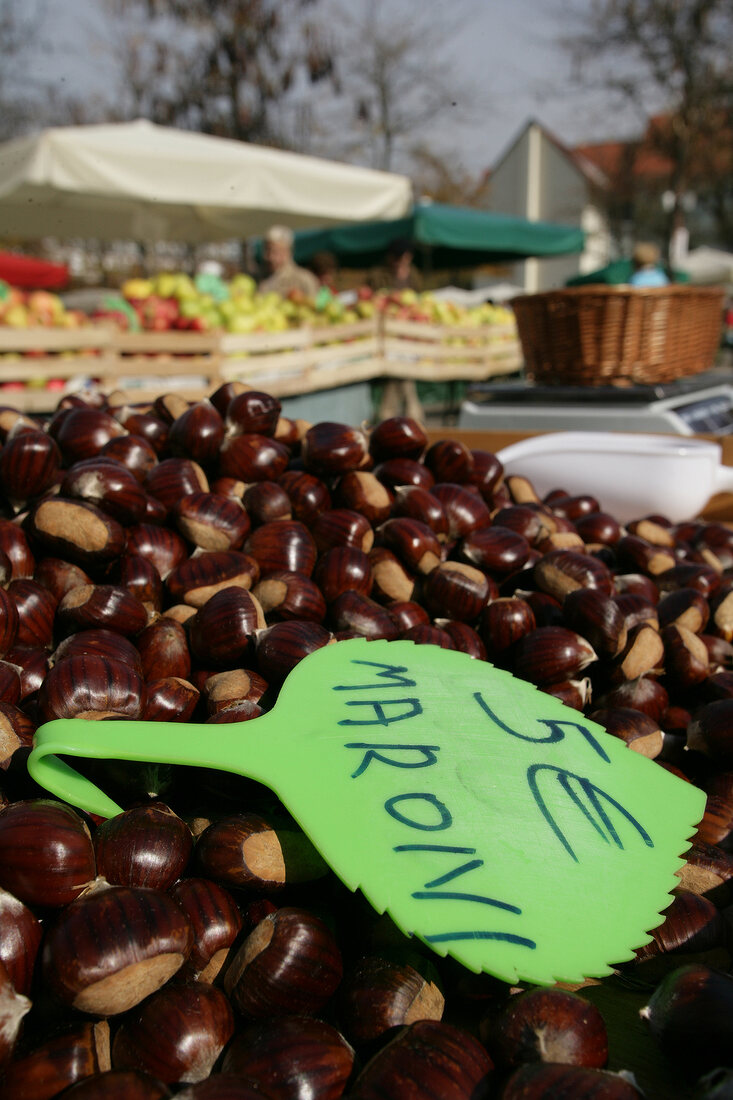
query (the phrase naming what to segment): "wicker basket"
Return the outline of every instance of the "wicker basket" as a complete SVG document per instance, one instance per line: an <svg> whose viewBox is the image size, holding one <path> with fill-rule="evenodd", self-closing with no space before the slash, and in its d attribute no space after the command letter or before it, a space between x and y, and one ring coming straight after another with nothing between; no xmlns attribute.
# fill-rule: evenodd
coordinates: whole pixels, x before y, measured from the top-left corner
<svg viewBox="0 0 733 1100"><path fill-rule="evenodd" d="M518 297L512 299L528 377L537 382L589 385L665 382L712 368L720 341L724 295L724 288L675 285L659 288L635 288L627 286L589 285Z"/></svg>

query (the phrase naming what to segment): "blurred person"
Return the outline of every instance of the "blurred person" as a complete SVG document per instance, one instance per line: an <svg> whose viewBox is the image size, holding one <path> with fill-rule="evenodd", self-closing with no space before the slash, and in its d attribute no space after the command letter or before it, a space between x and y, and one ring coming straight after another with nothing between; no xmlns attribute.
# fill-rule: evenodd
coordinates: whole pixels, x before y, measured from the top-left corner
<svg viewBox="0 0 733 1100"><path fill-rule="evenodd" d="M639 242L634 249L632 255L633 272L629 280L629 285L642 288L647 287L663 287L669 284L669 279L660 264L660 250L655 244L648 242Z"/></svg>
<svg viewBox="0 0 733 1100"><path fill-rule="evenodd" d="M388 247L386 252L383 266L376 269L370 276L369 283L375 290L382 289L396 290L407 289L418 291L423 287L421 277L414 265L414 248L412 242L404 237L392 241Z"/></svg>
<svg viewBox="0 0 733 1100"><path fill-rule="evenodd" d="M412 242L405 238L398 238L391 242L386 252L383 266L375 270L368 281L373 289L395 291L409 289L418 292L422 285L421 277L414 265L414 248ZM418 395L415 381L404 379L388 379L385 383L377 414L380 421L399 415L405 415L420 422L424 420L424 412Z"/></svg>
<svg viewBox="0 0 733 1100"><path fill-rule="evenodd" d="M316 277L320 286L327 287L335 295L338 291L338 263L334 254L327 251L320 251L313 255L310 265L310 269Z"/></svg>
<svg viewBox="0 0 733 1100"><path fill-rule="evenodd" d="M297 265L293 258L293 232L288 227L275 225L270 228L265 235L264 250L265 263L270 274L260 283L259 290L263 293L275 292L284 298L296 292L309 298L315 298L319 288L319 281L313 273Z"/></svg>

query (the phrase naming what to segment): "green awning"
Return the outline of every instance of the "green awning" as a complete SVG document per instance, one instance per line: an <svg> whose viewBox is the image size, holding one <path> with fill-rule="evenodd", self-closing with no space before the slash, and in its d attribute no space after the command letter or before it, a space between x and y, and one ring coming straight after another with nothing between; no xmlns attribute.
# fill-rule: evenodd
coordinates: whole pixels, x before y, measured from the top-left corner
<svg viewBox="0 0 733 1100"><path fill-rule="evenodd" d="M317 252L329 252L335 255L342 267L365 268L380 264L390 243L403 237L415 243L415 263L435 270L504 262L530 257L548 257L580 252L584 249L585 234L581 228L529 220L478 209L430 203L416 206L410 215L399 219L346 225L319 230L305 230L295 233L295 262L307 264Z"/></svg>
<svg viewBox="0 0 733 1100"><path fill-rule="evenodd" d="M619 285L628 283L633 273L633 265L631 259L620 259L609 264L603 268L587 274L574 276L566 281L566 286L592 285L594 284ZM676 270L672 273L674 282L685 283L690 282L689 274L683 271Z"/></svg>

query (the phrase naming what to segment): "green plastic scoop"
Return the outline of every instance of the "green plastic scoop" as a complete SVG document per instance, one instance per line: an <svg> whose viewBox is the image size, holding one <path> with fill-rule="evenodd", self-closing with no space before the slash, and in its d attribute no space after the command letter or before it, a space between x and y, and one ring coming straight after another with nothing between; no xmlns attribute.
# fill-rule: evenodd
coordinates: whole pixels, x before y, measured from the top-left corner
<svg viewBox="0 0 733 1100"><path fill-rule="evenodd" d="M461 653L412 643L354 639L326 646L299 663L285 682L273 710L251 722L213 726L122 721L55 720L39 728L27 768L38 783L72 804L108 818L121 809L61 759L63 755L205 766L239 773L271 786L335 872L351 890L360 888L373 906L442 955L450 954L473 971L485 970L509 982L553 983L603 975L650 939L649 930L660 924L691 836L705 809L704 793L634 752L576 711L512 675Z"/></svg>

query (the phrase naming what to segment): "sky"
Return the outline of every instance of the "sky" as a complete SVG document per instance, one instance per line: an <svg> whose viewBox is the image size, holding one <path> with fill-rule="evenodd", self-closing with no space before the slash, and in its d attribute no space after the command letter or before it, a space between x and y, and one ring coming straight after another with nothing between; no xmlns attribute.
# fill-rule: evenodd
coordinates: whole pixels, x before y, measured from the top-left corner
<svg viewBox="0 0 733 1100"><path fill-rule="evenodd" d="M569 60L557 41L568 24L557 14L566 0L444 0L383 0L387 4L400 1L405 11L424 11L430 4L451 20L450 41L446 43L446 53L452 60L458 75L481 93L480 117L468 124L450 123L436 136L436 144L454 149L466 171L478 174L494 164L529 118L535 118L565 144L632 136L637 121L610 111L603 99L588 97L571 88L568 76ZM46 68L59 83L84 81L90 90L101 87L109 77L109 55L89 47L89 42L104 37L101 16L105 0L66 0L63 4L50 0ZM340 9L345 14L375 0L330 0L337 22ZM293 0L281 0L284 8Z"/></svg>

